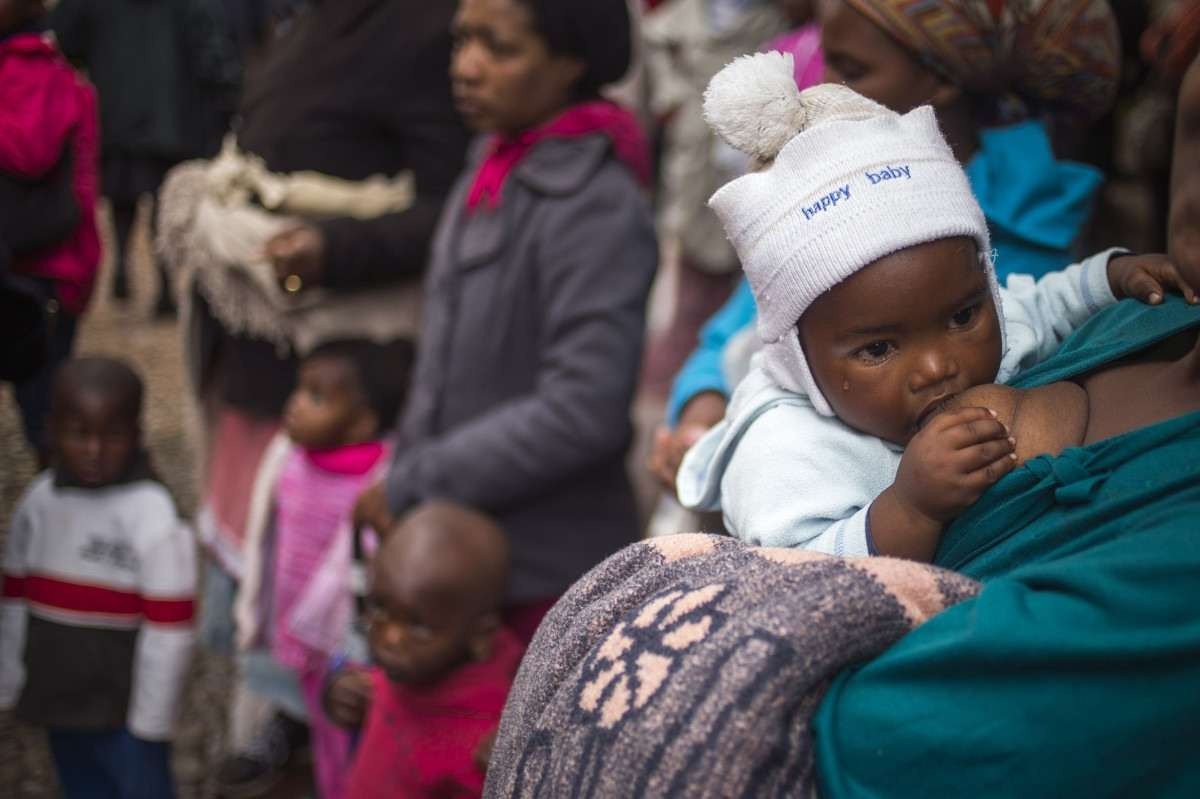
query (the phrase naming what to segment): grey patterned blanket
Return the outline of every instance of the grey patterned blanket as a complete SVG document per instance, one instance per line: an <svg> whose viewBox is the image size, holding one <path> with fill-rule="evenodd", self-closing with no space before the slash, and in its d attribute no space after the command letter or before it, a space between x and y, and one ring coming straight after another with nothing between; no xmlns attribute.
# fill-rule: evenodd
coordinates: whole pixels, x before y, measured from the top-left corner
<svg viewBox="0 0 1200 799"><path fill-rule="evenodd" d="M564 595L543 622L525 657L507 703L490 764L485 792L488 797L726 797L809 796L815 783L809 721L831 678L842 668L871 658L935 613L978 592L977 582L924 564L884 558L839 559L805 551L755 548L727 538L687 533L631 545L592 570Z"/></svg>

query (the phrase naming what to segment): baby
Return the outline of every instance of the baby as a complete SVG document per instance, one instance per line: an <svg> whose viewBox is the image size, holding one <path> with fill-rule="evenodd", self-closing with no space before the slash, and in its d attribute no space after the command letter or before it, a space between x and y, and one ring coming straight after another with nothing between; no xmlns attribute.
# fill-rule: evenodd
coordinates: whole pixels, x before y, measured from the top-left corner
<svg viewBox="0 0 1200 799"><path fill-rule="evenodd" d="M989 232L980 209L928 106L900 116L839 85L827 84L797 93L785 58L767 53L737 60L714 78L705 101L708 120L728 142L770 164L723 187L710 201L741 257L759 309L758 333L763 344L746 379L738 386L724 420L687 452L677 482L682 503L697 510L721 509L729 532L756 545L804 547L839 555L879 554L930 560L945 525L1017 464L1018 439L987 405L954 406L954 400L972 387L1006 381L1054 352L1064 337L1098 310L1125 295L1160 303L1164 287L1179 287L1192 302L1196 298L1166 258L1105 252L1036 281L1017 274L999 289L990 258Z"/></svg>
<svg viewBox="0 0 1200 799"><path fill-rule="evenodd" d="M371 701L346 794L357 799L402 796L480 796L482 791L486 754L522 653L519 642L501 623L500 609L507 583L509 554L506 536L490 519L474 511L444 503L426 503L409 514L388 535L372 561L369 594L369 642L374 666L370 671Z"/></svg>
<svg viewBox="0 0 1200 799"><path fill-rule="evenodd" d="M126 364L108 358L88 357L66 361L54 379L49 424L53 468L36 477L16 509L6 547L0 621L0 709L14 706L21 719L46 728L55 765L66 796L173 796L168 752L191 651L196 542L179 518L169 492L151 473L141 442L139 419L143 392L141 380Z"/></svg>

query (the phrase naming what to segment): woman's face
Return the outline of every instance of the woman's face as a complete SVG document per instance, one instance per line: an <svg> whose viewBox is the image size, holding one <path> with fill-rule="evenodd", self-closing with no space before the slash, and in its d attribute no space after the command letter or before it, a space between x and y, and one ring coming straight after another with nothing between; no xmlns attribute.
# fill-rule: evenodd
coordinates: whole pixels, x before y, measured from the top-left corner
<svg viewBox="0 0 1200 799"><path fill-rule="evenodd" d="M452 27L454 46L450 72L455 103L467 124L476 130L514 134L550 120L569 104L573 87L584 73L584 62L572 57L552 54L535 28L532 15L528 8L516 0L461 0Z"/></svg>
<svg viewBox="0 0 1200 799"><path fill-rule="evenodd" d="M938 105L937 91L946 86L935 73L925 67L910 53L866 17L843 0L822 0L819 13L825 68L824 81L841 83L898 113L905 113L924 104Z"/></svg>

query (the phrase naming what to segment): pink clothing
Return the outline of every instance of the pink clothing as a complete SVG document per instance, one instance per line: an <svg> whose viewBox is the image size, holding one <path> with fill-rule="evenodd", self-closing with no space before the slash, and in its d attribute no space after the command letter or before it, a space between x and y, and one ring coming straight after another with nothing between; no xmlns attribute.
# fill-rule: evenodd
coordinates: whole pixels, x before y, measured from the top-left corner
<svg viewBox="0 0 1200 799"><path fill-rule="evenodd" d="M774 51L792 54L794 61L794 75L797 86L802 90L823 82L824 64L820 46L821 38L818 23L810 23L780 35L771 40L762 50L769 52Z"/></svg>
<svg viewBox="0 0 1200 799"><path fill-rule="evenodd" d="M467 209L473 209L484 203L490 208L498 206L506 178L534 145L546 138L571 138L599 132L609 136L617 157L630 168L642 185L649 185L652 177L652 167L649 147L635 116L623 107L608 101L593 101L572 106L550 122L512 137L493 135L467 195Z"/></svg>
<svg viewBox="0 0 1200 799"><path fill-rule="evenodd" d="M310 745L313 761L316 785L320 799L342 799L347 796L346 787L352 765L353 749L351 736L346 730L332 723L324 714L322 697L329 672L327 667L323 665L300 674L301 690L309 716Z"/></svg>
<svg viewBox="0 0 1200 799"><path fill-rule="evenodd" d="M360 476L372 470L383 454L384 448L381 442L373 441L323 450L305 450L304 453L314 466L326 472L350 476Z"/></svg>
<svg viewBox="0 0 1200 799"><path fill-rule="evenodd" d="M244 552L252 494L265 452L279 429L280 423L276 418L260 419L226 405L221 407L212 426L207 450L209 454L202 506L197 519L197 527L201 542L226 572L240 581L243 577L245 561Z"/></svg>
<svg viewBox="0 0 1200 799"><path fill-rule="evenodd" d="M318 451L292 447L283 466L274 492L274 560L272 568L270 643L275 660L298 673L308 713L317 784L322 799L343 799L350 764L351 748L348 734L325 717L321 698L330 652L316 648L296 624L299 613L311 613L314 582L329 564L342 564L329 573L336 577L317 598L323 609L350 602L349 552L336 552L335 547L351 545L343 533L357 497L372 481L376 465L386 457L388 447L377 441Z"/></svg>
<svg viewBox="0 0 1200 799"><path fill-rule="evenodd" d="M96 280L100 258L100 242L94 214L99 188L99 137L95 90L72 69L49 37L34 33L17 34L0 41L0 172L35 180L47 174L58 162L69 142L73 158L73 190L80 214L79 224L67 240L43 253L17 261L17 272L55 280L59 301L66 312L77 315L85 310Z"/></svg>
<svg viewBox="0 0 1200 799"><path fill-rule="evenodd" d="M281 664L302 672L324 662L331 653L317 651L293 632L291 623L294 613L312 578L334 554L331 550L340 528L350 516L357 498L368 486L374 466L385 456L385 446L378 441L314 453L295 447L285 462L275 492L275 542L271 602L271 644L273 655ZM344 593L348 596L351 591L347 572Z"/></svg>
<svg viewBox="0 0 1200 799"><path fill-rule="evenodd" d="M373 697L348 784L347 796L357 799L411 799L417 797L464 797L481 796L485 773L475 765L474 756L483 739L497 728L507 695L524 650L508 630L501 628L495 639L492 656L486 662L465 664L434 685L418 687L393 683L377 668L372 671Z"/></svg>

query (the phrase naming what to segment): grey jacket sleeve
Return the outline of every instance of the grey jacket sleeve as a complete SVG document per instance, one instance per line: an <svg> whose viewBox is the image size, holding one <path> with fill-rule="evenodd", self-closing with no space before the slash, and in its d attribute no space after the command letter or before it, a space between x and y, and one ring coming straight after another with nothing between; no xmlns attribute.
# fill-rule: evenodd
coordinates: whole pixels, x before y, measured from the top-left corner
<svg viewBox="0 0 1200 799"><path fill-rule="evenodd" d="M643 197L632 190L628 175L604 171L584 190L549 215L535 268L541 297L541 359L535 391L507 402L438 438L402 451L387 476L390 507L398 513L427 498L444 498L488 510L498 510L543 492L624 451L631 437L630 408L640 361L647 295L657 263L657 249L650 210Z"/></svg>

